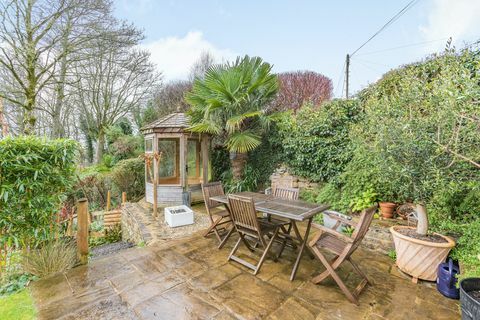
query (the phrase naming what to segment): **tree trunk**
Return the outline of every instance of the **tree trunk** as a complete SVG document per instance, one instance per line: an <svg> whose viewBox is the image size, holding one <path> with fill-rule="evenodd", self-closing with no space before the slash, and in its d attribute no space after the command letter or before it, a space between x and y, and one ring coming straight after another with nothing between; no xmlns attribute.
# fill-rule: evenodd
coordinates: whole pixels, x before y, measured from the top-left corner
<svg viewBox="0 0 480 320"><path fill-rule="evenodd" d="M426 207L422 204L417 204L416 206L417 218L418 216L417 230L416 232L420 235L426 236L425 235L427 234L428 230L428 217Z"/></svg>
<svg viewBox="0 0 480 320"><path fill-rule="evenodd" d="M103 156L105 144L105 133L102 131L104 130L100 130L97 141L96 158L96 163L99 164L101 163Z"/></svg>
<svg viewBox="0 0 480 320"><path fill-rule="evenodd" d="M27 108L25 108L25 110L23 122L23 133L26 135L30 135L34 134L34 130L36 122L36 117L34 113L34 102L28 102Z"/></svg>
<svg viewBox="0 0 480 320"><path fill-rule="evenodd" d="M233 177L234 180L240 180L243 178L245 166L247 161L248 155L245 153L230 153L231 165Z"/></svg>
<svg viewBox="0 0 480 320"><path fill-rule="evenodd" d="M60 66L59 77L55 85L56 97L54 107L52 120L53 124L53 129L52 136L55 138L65 138L65 130L64 125L61 118L62 114L62 109L66 108L64 107L65 94L65 84L66 80L67 66L68 62L67 57L69 54L69 47L68 36L71 32L72 25L71 23L70 16L68 16L69 19L65 28L64 35L61 43L63 50L63 55L60 62Z"/></svg>

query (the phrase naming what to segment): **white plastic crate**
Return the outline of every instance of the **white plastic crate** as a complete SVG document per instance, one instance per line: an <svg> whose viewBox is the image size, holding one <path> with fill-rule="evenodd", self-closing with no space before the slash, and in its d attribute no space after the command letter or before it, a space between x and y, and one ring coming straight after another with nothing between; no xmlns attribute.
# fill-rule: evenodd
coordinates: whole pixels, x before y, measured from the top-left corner
<svg viewBox="0 0 480 320"><path fill-rule="evenodd" d="M194 212L188 207L184 205L168 207L164 208L165 222L171 227L175 227L193 224L194 222Z"/></svg>

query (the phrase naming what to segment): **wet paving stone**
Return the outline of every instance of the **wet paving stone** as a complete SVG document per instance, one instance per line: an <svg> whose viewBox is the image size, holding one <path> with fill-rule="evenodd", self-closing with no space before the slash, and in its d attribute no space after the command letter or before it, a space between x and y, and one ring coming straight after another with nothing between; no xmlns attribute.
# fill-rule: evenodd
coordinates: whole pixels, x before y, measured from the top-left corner
<svg viewBox="0 0 480 320"><path fill-rule="evenodd" d="M32 295L37 306L39 319L225 319L435 319L460 319L458 302L443 297L437 292L433 283L413 285L409 278L399 272L387 256L362 249L357 250L353 256L372 282L360 295L360 306L352 305L330 277L317 286L309 281L323 270L319 262L304 255L295 281L288 280L296 253L293 249L287 248L278 263L268 259L256 277L245 267L226 259L237 237L232 237L223 249L217 250L218 241L213 237L204 238L200 232L189 237L167 241L160 241L148 247L127 249L107 257L94 260L88 265L75 268L63 275L57 275L33 283L31 287ZM349 265L345 264L337 271L348 286L355 287L360 279L353 272ZM256 262L259 254L250 252L244 248L238 253Z"/></svg>

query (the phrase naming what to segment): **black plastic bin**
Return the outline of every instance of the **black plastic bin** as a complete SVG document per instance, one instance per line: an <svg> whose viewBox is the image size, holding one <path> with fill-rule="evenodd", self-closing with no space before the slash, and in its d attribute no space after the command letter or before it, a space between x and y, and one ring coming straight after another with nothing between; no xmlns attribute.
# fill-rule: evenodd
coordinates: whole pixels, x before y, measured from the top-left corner
<svg viewBox="0 0 480 320"><path fill-rule="evenodd" d="M460 296L462 315L462 320L480 320L480 303L467 293L473 291L480 290L480 278L467 278L462 280L460 284Z"/></svg>

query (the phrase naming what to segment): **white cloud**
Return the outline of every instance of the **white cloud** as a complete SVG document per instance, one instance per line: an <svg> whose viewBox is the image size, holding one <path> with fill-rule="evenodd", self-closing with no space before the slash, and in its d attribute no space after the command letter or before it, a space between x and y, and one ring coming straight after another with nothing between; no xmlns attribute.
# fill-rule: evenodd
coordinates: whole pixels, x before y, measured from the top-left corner
<svg viewBox="0 0 480 320"><path fill-rule="evenodd" d="M158 70L162 72L165 80L184 79L188 77L191 67L201 54L203 52L208 51L214 56L217 61L228 60L233 59L238 55L229 49L221 49L217 47L203 37L203 33L199 31L192 31L187 33L184 37L170 37L164 38L151 42L142 45L142 48L148 50L151 54L151 59L157 66Z"/></svg>
<svg viewBox="0 0 480 320"><path fill-rule="evenodd" d="M427 24L420 27L421 32L426 41L436 41L428 48L431 50L438 50L444 47L446 41L437 41L435 40L452 37L454 44L461 47L464 42L475 40L475 37L480 37L480 19L478 19L480 12L480 0L432 0L427 17Z"/></svg>

